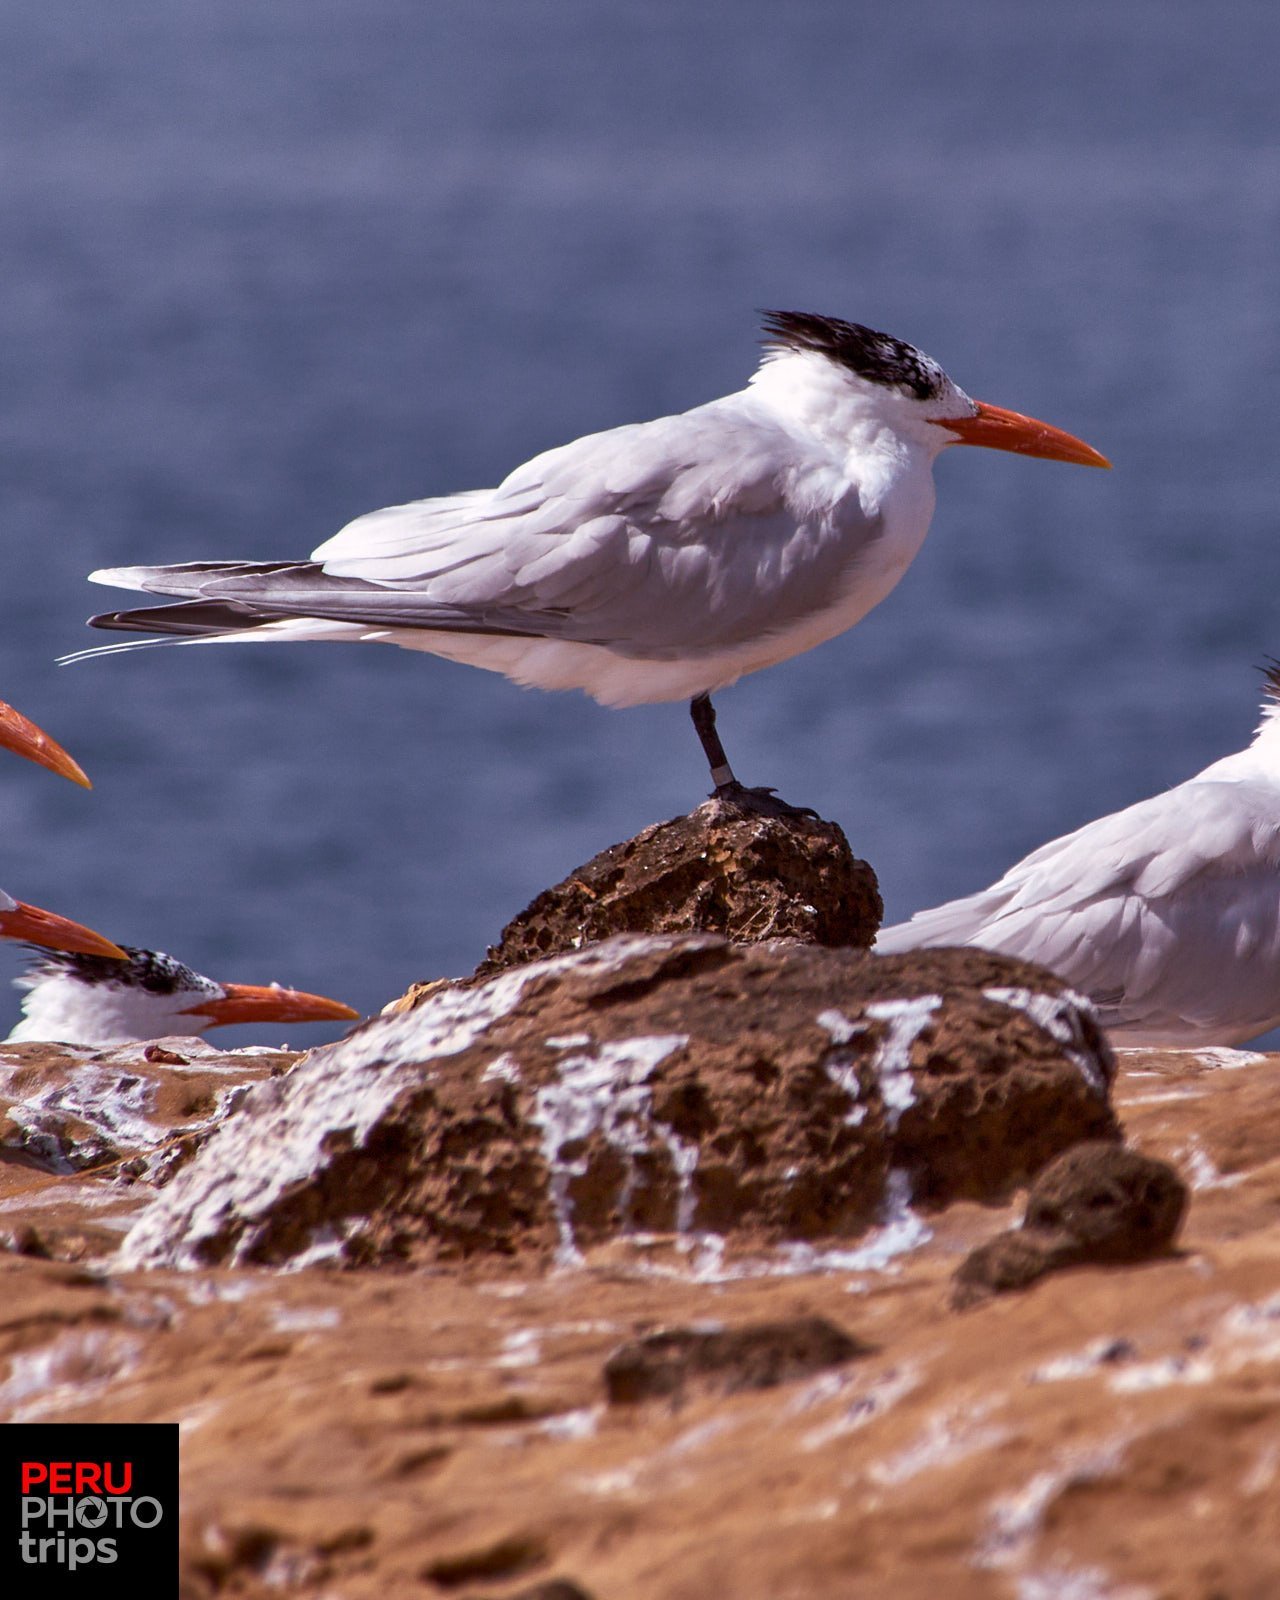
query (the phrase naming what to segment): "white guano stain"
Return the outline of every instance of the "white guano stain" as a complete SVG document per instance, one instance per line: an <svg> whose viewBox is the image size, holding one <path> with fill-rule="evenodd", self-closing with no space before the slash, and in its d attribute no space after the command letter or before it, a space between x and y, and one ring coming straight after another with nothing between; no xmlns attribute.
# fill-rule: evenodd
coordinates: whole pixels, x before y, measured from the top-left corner
<svg viewBox="0 0 1280 1600"><path fill-rule="evenodd" d="M872 1061L878 1074L888 1130L895 1132L903 1112L916 1102L910 1060L912 1048L943 1002L938 994L869 1003L864 1010L865 1017L889 1025Z"/></svg>
<svg viewBox="0 0 1280 1600"><path fill-rule="evenodd" d="M1081 1014L1097 1020L1096 1009L1087 997L1068 988L1055 995L1019 987L997 987L982 990L983 998L1024 1013L1039 1028L1057 1042L1081 1073L1091 1091L1103 1100L1107 1097L1108 1083L1081 1025Z"/></svg>
<svg viewBox="0 0 1280 1600"><path fill-rule="evenodd" d="M854 1062L847 1053L838 1051L823 1060L823 1068L830 1081L845 1094L851 1105L842 1119L847 1126L858 1126L866 1119L867 1107L860 1103L862 1087ZM793 1168L786 1176L794 1176L798 1169Z"/></svg>
<svg viewBox="0 0 1280 1600"><path fill-rule="evenodd" d="M1182 1354L1175 1354L1125 1368L1111 1378L1108 1387L1115 1393L1141 1393L1174 1385L1198 1385L1210 1382L1217 1376L1217 1364L1211 1357Z"/></svg>
<svg viewBox="0 0 1280 1600"><path fill-rule="evenodd" d="M520 1081L521 1075L519 1064L510 1054L504 1053L488 1064L481 1074L480 1081L485 1082L497 1080L513 1083Z"/></svg>
<svg viewBox="0 0 1280 1600"><path fill-rule="evenodd" d="M1174 1156L1185 1175L1191 1189L1196 1192L1234 1187L1246 1181L1248 1175L1244 1173L1223 1174L1210 1156L1197 1136L1193 1134L1186 1144L1175 1151Z"/></svg>
<svg viewBox="0 0 1280 1600"><path fill-rule="evenodd" d="M142 1342L132 1334L98 1329L72 1329L40 1349L12 1355L8 1376L0 1385L0 1421L18 1423L41 1419L104 1395L113 1385L136 1370L141 1360Z"/></svg>
<svg viewBox="0 0 1280 1600"><path fill-rule="evenodd" d="M541 1131L541 1150L550 1174L550 1199L558 1234L557 1264L564 1266L579 1263L569 1189L572 1178L584 1176L589 1168L585 1153L566 1157L565 1149L597 1135L626 1158L626 1175L618 1206L624 1231L636 1174L635 1159L644 1154L663 1127L652 1115L650 1080L659 1063L688 1043L688 1035L660 1035L602 1042L590 1052L566 1056L557 1066L557 1081L537 1090L529 1119ZM691 1201L686 1199L697 1162L697 1146L693 1145L691 1158L684 1144L667 1128L665 1132L678 1178L677 1212L691 1212Z"/></svg>
<svg viewBox="0 0 1280 1600"><path fill-rule="evenodd" d="M1267 1059L1266 1055L1258 1052L1226 1047L1202 1047L1192 1052L1200 1064L1214 1069L1231 1071L1238 1070L1264 1063Z"/></svg>
<svg viewBox="0 0 1280 1600"><path fill-rule="evenodd" d="M270 1325L273 1331L283 1333L303 1333L324 1331L339 1326L341 1322L341 1312L335 1307L311 1306L280 1306L271 1308L269 1315Z"/></svg>
<svg viewBox="0 0 1280 1600"><path fill-rule="evenodd" d="M158 1084L140 1072L86 1061L75 1067L67 1082L47 1084L31 1095L13 1100L6 1109L7 1118L22 1133L6 1140L31 1154L51 1171L62 1176L109 1159L116 1145L147 1151L172 1136L172 1130L158 1125L151 1117L158 1093ZM81 1131L73 1130L73 1123L83 1124Z"/></svg>
<svg viewBox="0 0 1280 1600"><path fill-rule="evenodd" d="M1021 1575L1016 1579L1015 1600L1157 1600L1153 1591L1145 1585L1117 1585L1101 1567L1071 1568L1059 1562L1048 1567Z"/></svg>
<svg viewBox="0 0 1280 1600"><path fill-rule="evenodd" d="M599 1422L605 1408L602 1403L554 1415L536 1424L534 1430L554 1440L573 1441L593 1437L598 1431Z"/></svg>
<svg viewBox="0 0 1280 1600"><path fill-rule="evenodd" d="M201 1245L224 1234L234 1240L227 1259L234 1265L247 1260L282 1193L312 1181L338 1139L347 1148L360 1148L399 1095L430 1081L431 1063L463 1053L517 1006L528 983L569 972L586 976L615 972L634 957L669 948L668 939L634 935L505 973L475 989L445 989L409 1012L378 1016L336 1044L319 1048L302 1058L285 1078L260 1082L245 1099L244 1114L233 1116L216 1130L199 1158L177 1176L132 1228L115 1263L121 1269L157 1265L202 1266ZM714 946L716 939L685 940L685 947ZM338 1241L325 1238L321 1250L334 1249Z"/></svg>
<svg viewBox="0 0 1280 1600"><path fill-rule="evenodd" d="M895 1407L921 1385L923 1369L913 1364L905 1364L876 1374L864 1375L855 1368L853 1377L858 1391L851 1400L842 1396L840 1409L836 1416L820 1424L801 1436L800 1445L806 1452L822 1448L834 1439L860 1430ZM818 1393L818 1402L831 1398L830 1393Z"/></svg>
<svg viewBox="0 0 1280 1600"><path fill-rule="evenodd" d="M816 1021L827 1031L836 1047L845 1046L869 1031L875 1022L888 1025L872 1056L871 1064L878 1077L888 1130L894 1132L904 1111L916 1102L910 1062L912 1048L942 1003L941 995L924 995L870 1002L863 1009L862 1017L855 1021L833 1007L818 1014ZM862 1090L850 1056L836 1052L823 1063L827 1076L855 1102L845 1121L854 1125L862 1120L866 1110L858 1103Z"/></svg>
<svg viewBox="0 0 1280 1600"><path fill-rule="evenodd" d="M867 1468L867 1477L873 1482L887 1486L896 1486L924 1472L951 1466L958 1461L1006 1442L1012 1435L1009 1427L985 1420L995 1402L985 1401L969 1407L935 1413L914 1440L904 1448Z"/></svg>
<svg viewBox="0 0 1280 1600"><path fill-rule="evenodd" d="M1112 1476L1120 1467L1124 1447L1118 1442L1104 1442L1090 1449L1074 1449L1060 1453L1051 1466L1033 1475L1022 1488L998 1496L991 1504L986 1527L972 1563L982 1570L1005 1570L1023 1564L1042 1529L1046 1510L1065 1490Z"/></svg>
<svg viewBox="0 0 1280 1600"><path fill-rule="evenodd" d="M1054 1357L1027 1373L1027 1381L1033 1384L1052 1383L1077 1380L1092 1376L1105 1367L1114 1368L1135 1357L1135 1346L1127 1339L1112 1334L1095 1339L1079 1351Z"/></svg>
<svg viewBox="0 0 1280 1600"><path fill-rule="evenodd" d="M847 1045L859 1033L865 1031L865 1024L851 1022L840 1010L832 1008L819 1013L816 1020L829 1034L836 1045Z"/></svg>
<svg viewBox="0 0 1280 1600"><path fill-rule="evenodd" d="M1280 1361L1280 1292L1260 1302L1240 1302L1226 1310L1206 1332L1198 1337L1192 1350L1180 1350L1124 1369L1111 1377L1107 1386L1116 1393L1140 1393L1167 1387L1201 1385L1223 1376L1230 1376L1257 1365L1273 1366Z"/></svg>
<svg viewBox="0 0 1280 1600"><path fill-rule="evenodd" d="M850 1108L843 1119L846 1125L857 1126L865 1120L867 1109L861 1102L862 1086L856 1068L854 1057L847 1051L838 1048L822 1061L823 1069L830 1081L846 1095L850 1102ZM827 1031L836 1047L847 1046L858 1034L867 1032L867 1024L853 1022L840 1011L833 1008L820 1012L815 1020Z"/></svg>

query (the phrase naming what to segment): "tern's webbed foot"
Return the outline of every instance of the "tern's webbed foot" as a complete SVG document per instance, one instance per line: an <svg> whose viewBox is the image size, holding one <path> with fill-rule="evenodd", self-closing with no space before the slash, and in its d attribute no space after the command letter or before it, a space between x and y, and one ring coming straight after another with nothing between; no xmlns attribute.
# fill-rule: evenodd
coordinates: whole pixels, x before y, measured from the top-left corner
<svg viewBox="0 0 1280 1600"><path fill-rule="evenodd" d="M794 806L779 798L771 787L747 787L735 780L715 787L712 797L749 815L779 817L801 817L819 820L818 813L811 808Z"/></svg>

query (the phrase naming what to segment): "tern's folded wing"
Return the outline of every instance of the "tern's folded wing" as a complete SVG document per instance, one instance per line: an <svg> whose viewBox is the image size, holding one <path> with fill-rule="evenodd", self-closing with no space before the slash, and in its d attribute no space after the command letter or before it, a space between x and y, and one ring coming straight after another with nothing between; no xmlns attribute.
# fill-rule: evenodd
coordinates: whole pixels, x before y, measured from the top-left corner
<svg viewBox="0 0 1280 1600"><path fill-rule="evenodd" d="M1113 938L1122 939L1126 925L1118 910L1126 903L1155 904L1176 896L1204 874L1238 875L1260 866L1280 867L1280 822L1274 817L1274 797L1246 781L1225 782L1194 779L1174 789L1097 820L1030 853L987 890L916 914L907 922L881 931L875 948L888 952L944 943L978 943L1035 959L1066 973L1078 943L1105 944L1097 931L1098 907L1114 906Z"/></svg>
<svg viewBox="0 0 1280 1600"><path fill-rule="evenodd" d="M496 490L394 507L357 519L302 563L203 563L184 567L117 569L94 575L100 581L181 597L194 606L111 614L98 625L191 633L238 629L291 616L381 628L527 635L595 644L641 658L679 657L784 632L832 603L881 529L879 516L866 514L834 461L799 455L784 429L740 406L719 402L688 414L585 438L525 464Z"/></svg>

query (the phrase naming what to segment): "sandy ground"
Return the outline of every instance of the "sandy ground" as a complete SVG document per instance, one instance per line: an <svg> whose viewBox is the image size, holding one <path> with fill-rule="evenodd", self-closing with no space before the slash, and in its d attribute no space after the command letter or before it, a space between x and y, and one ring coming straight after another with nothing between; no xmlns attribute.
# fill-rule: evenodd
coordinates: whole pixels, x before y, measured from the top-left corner
<svg viewBox="0 0 1280 1600"><path fill-rule="evenodd" d="M2 1417L8 1420L177 1420L182 1424L183 1596L294 1594L348 1600L409 1596L779 1597L894 1596L896 1600L1262 1600L1280 1593L1280 1056L1124 1052L1113 1098L1132 1147L1174 1163L1193 1193L1177 1252L1141 1266L1072 1268L963 1312L952 1309L950 1277L967 1251L1016 1220L1021 1208L958 1203L926 1216L914 1244L876 1270L844 1271L835 1257L774 1250L727 1268L708 1244L662 1237L600 1244L572 1269L485 1261L428 1269L112 1271L111 1249L153 1190L111 1161L59 1174L38 1170L11 1114L0 1163ZM868 1348L850 1360L765 1389L735 1389L733 1373L692 1385L679 1397L609 1404L603 1367L617 1347L660 1328L728 1329L819 1315ZM90 1064L110 1078L154 1077L151 1143L218 1113L220 1095L284 1068L290 1058L171 1046L179 1061L119 1055ZM10 1100L84 1080L86 1062L43 1047L9 1050Z"/></svg>

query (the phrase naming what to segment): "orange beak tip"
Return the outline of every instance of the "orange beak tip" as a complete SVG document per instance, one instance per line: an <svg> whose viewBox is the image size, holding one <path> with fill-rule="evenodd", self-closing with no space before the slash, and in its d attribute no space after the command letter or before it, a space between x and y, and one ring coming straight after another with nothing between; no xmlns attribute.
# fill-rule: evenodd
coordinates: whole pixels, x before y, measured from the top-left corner
<svg viewBox="0 0 1280 1600"><path fill-rule="evenodd" d="M16 902L11 910L0 911L0 936L19 940L42 947L124 961L128 959L126 952L116 944L95 931L66 918L22 902Z"/></svg>
<svg viewBox="0 0 1280 1600"><path fill-rule="evenodd" d="M186 1014L208 1017L213 1025L260 1024L358 1020L361 1014L343 1003L325 997L275 986L225 984L222 997L189 1007Z"/></svg>
<svg viewBox="0 0 1280 1600"><path fill-rule="evenodd" d="M91 783L77 762L49 735L7 703L0 702L0 745L86 788L92 788Z"/></svg>
<svg viewBox="0 0 1280 1600"><path fill-rule="evenodd" d="M1110 469L1111 461L1082 440L1062 430L1025 415L978 401L973 416L942 420L940 424L961 443L986 447L1074 464Z"/></svg>

